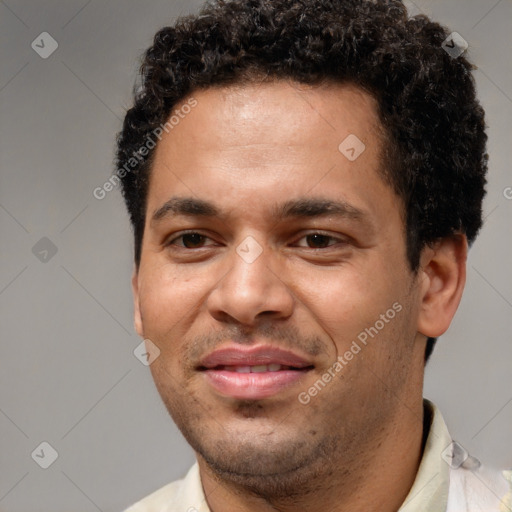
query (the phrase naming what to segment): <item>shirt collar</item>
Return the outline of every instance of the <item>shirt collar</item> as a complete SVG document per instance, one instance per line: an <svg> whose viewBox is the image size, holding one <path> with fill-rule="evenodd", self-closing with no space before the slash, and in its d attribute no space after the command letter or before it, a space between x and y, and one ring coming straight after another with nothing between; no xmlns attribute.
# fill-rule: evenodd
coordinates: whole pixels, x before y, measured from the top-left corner
<svg viewBox="0 0 512 512"><path fill-rule="evenodd" d="M449 466L443 457L443 453L450 444L452 440L440 411L433 403L424 398L423 402L425 418L431 418L428 435L419 468L413 485L403 504L398 512L433 512L446 511L449 486Z"/></svg>

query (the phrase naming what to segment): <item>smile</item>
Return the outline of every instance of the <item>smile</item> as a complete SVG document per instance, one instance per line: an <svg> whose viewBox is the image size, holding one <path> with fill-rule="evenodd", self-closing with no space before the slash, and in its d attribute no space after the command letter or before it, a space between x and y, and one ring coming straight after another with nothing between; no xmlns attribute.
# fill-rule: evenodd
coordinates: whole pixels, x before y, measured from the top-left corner
<svg viewBox="0 0 512 512"><path fill-rule="evenodd" d="M266 346L248 346L232 345L217 350L206 356L197 369L203 374L206 382L212 389L223 396L245 400L259 400L276 395L302 380L307 373L314 368L313 364L297 354L276 347Z"/></svg>

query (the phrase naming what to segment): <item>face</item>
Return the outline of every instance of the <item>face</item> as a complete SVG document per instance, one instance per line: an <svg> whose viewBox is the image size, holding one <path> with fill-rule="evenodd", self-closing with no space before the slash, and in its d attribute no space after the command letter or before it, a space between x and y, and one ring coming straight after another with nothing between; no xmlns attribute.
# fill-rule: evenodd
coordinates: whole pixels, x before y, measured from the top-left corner
<svg viewBox="0 0 512 512"><path fill-rule="evenodd" d="M135 321L139 334L158 347L161 353L151 365L154 381L172 417L201 460L218 474L253 486L263 492L287 492L316 475L367 461L367 455L382 439L386 425L396 422L404 403L421 392L424 344L418 342L417 328L419 286L407 263L401 201L379 175L382 149L375 100L355 86L337 84L310 87L279 81L267 84L209 89L192 94L197 103L156 147L147 201L147 213L140 265L134 277Z"/></svg>

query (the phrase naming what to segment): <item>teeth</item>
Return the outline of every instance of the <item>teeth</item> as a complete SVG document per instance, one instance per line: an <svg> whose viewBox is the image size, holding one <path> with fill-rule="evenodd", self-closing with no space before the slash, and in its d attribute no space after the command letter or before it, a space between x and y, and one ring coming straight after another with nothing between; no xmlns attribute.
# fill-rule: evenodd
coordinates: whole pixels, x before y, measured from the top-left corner
<svg viewBox="0 0 512 512"><path fill-rule="evenodd" d="M273 372L277 372L277 371L289 369L289 367L281 365L276 363L265 365L243 366L226 366L222 367L223 370L236 372L239 373L254 373Z"/></svg>

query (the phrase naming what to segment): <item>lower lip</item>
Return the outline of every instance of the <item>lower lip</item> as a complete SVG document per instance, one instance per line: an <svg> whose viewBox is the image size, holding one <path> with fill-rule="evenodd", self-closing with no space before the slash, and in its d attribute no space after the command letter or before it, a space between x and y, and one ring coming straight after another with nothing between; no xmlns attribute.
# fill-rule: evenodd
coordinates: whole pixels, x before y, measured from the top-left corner
<svg viewBox="0 0 512 512"><path fill-rule="evenodd" d="M305 370L283 370L275 372L241 373L223 370L207 370L203 372L209 384L218 392L223 395L238 399L253 400L257 400L270 397L282 391L303 378L307 371Z"/></svg>

